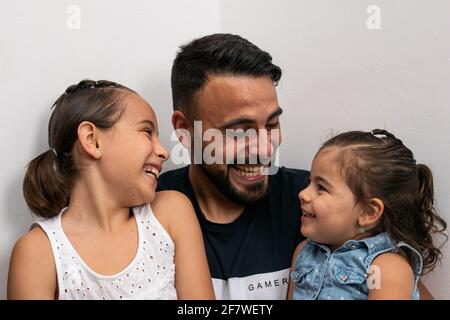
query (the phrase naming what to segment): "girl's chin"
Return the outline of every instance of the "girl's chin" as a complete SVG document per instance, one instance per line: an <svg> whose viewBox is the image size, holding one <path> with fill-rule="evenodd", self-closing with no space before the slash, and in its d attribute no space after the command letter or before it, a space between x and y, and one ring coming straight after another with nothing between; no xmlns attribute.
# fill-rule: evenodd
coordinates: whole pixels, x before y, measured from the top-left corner
<svg viewBox="0 0 450 320"><path fill-rule="evenodd" d="M156 190L153 190L153 188L150 190L148 189L144 191L138 192L135 194L137 197L133 199L132 203L133 203L137 204L133 206L139 206L145 204L147 204L153 202L156 198Z"/></svg>
<svg viewBox="0 0 450 320"><path fill-rule="evenodd" d="M320 243L320 237L316 237L317 233L307 229L302 226L300 231L302 235L310 240Z"/></svg>
<svg viewBox="0 0 450 320"><path fill-rule="evenodd" d="M311 234L311 232L302 226L300 231L303 236L309 238L310 238Z"/></svg>
<svg viewBox="0 0 450 320"><path fill-rule="evenodd" d="M151 192L153 193L147 195L145 199L145 203L152 203L156 198L156 191Z"/></svg>

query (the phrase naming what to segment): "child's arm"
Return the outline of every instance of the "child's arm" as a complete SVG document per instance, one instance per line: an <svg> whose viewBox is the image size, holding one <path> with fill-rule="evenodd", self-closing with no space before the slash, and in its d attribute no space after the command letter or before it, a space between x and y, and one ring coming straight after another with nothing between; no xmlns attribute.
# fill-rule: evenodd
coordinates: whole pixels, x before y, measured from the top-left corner
<svg viewBox="0 0 450 320"><path fill-rule="evenodd" d="M35 228L19 239L15 245L11 256L8 279L7 299L37 299L41 300L48 299L54 300L56 297L57 284L56 275L56 270L50 243L42 228Z"/></svg>
<svg viewBox="0 0 450 320"><path fill-rule="evenodd" d="M406 258L399 254L393 253L384 253L374 259L372 266L378 267L379 272L375 271L369 278L373 277L380 276L379 281L379 288L369 288L368 300L391 300L395 299L410 300L414 289L414 275L411 267Z"/></svg>
<svg viewBox="0 0 450 320"><path fill-rule="evenodd" d="M152 203L152 207L156 207L162 213L160 221L167 225L168 231L174 241L175 247L175 283L178 299L214 299L214 293L209 269L204 247L202 235L199 224L190 200L184 195L175 191L163 191L157 193L156 202Z"/></svg>
<svg viewBox="0 0 450 320"><path fill-rule="evenodd" d="M307 240L303 240L302 242L298 244L294 252L292 262L291 268L290 272L292 272L294 269L297 259L298 256L301 251ZM289 273L289 279L288 296L288 300L292 300L293 288L293 284Z"/></svg>

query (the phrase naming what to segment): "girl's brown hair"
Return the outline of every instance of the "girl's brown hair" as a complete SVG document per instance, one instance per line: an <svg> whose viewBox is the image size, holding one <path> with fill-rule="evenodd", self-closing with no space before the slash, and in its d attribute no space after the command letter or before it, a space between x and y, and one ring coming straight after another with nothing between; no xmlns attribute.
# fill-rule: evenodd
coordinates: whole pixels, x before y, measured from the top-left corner
<svg viewBox="0 0 450 320"><path fill-rule="evenodd" d="M357 203L367 204L370 199L375 197L381 199L384 203L384 212L374 232L386 232L397 241L404 241L416 249L423 256L424 268L426 274L433 270L437 262L441 260L442 255L440 247L436 247L433 241L433 234L441 233L447 240L447 236L443 232L448 225L437 213L434 206L434 197L433 178L431 170L425 164L417 164L412 152L398 139L392 134L385 130L376 129L371 132L353 131L340 134L324 143L320 150L337 147L338 153L338 159L343 176L356 198Z"/></svg>
<svg viewBox="0 0 450 320"><path fill-rule="evenodd" d="M66 90L56 101L52 106L53 110L48 127L48 140L50 149L33 159L28 165L23 184L23 193L27 204L32 211L39 216L48 218L56 216L63 208L69 204L71 190L74 178L77 172L77 168L74 161L73 149L77 136L78 126L84 121L89 121L99 128L104 129L110 128L115 124L122 114L124 93L134 91L114 82L103 80L99 81L83 80L77 84L69 86Z"/></svg>

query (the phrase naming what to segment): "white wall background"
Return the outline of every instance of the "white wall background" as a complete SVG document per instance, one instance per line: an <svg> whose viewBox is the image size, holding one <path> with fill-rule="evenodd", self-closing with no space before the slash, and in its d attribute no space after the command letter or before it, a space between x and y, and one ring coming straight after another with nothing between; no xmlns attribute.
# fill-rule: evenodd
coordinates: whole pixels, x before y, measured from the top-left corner
<svg viewBox="0 0 450 320"><path fill-rule="evenodd" d="M27 161L47 148L47 127L51 104L67 86L84 78L115 80L135 89L152 104L158 115L162 141L168 147L172 146L170 118L171 114L170 68L178 46L198 36L216 32L228 32L240 34L272 54L274 61L282 67L284 74L278 91L280 103L285 111L283 118L283 146L280 158L282 164L307 169L317 148L331 133L356 129L386 128L402 138L415 153L417 160L429 164L435 175L437 206L443 216L450 222L450 170L446 163L450 158L450 18L450 3L446 0L279 0L178 0L164 1L148 0L114 1L100 0L46 1L19 0L2 3L0 14L0 127L1 149L0 180L0 299L6 298L6 283L10 251L17 238L26 231L32 220L22 196L21 185ZM450 249L445 246L443 265L423 279L436 298L450 299ZM381 10L381 30L369 30L366 25L368 5L378 5ZM70 30L67 26L67 8L74 3L81 8L81 29Z"/></svg>
<svg viewBox="0 0 450 320"><path fill-rule="evenodd" d="M450 111L450 2L446 0L314 0L308 1L286 0L282 1L260 0L227 0L221 2L221 31L241 34L271 53L275 62L282 67L284 74L278 91L280 104L284 108L282 133L285 145L280 154L280 162L288 166L308 168L319 145L329 137L331 132L340 132L358 129L386 128L398 136L413 150L418 161L428 164L434 171L437 207L443 217L450 223ZM450 248L445 246L442 266L424 278L424 282L436 298L450 299ZM378 5L381 11L381 30L369 30L365 24L369 16L366 12L369 5Z"/></svg>
<svg viewBox="0 0 450 320"><path fill-rule="evenodd" d="M170 68L179 45L203 35L220 31L220 0L170 1L142 0L119 1L97 0L46 1L18 0L2 2L0 12L0 134L1 148L0 183L0 299L6 298L6 283L10 252L16 239L27 230L32 220L22 196L22 181L26 165L33 157L47 149L47 128L51 105L67 86L85 78L115 80L137 90L155 109L158 115L163 143L168 144L171 131L170 119L172 108L170 86ZM67 28L67 20L70 16L65 9L74 4L81 8L80 30Z"/></svg>

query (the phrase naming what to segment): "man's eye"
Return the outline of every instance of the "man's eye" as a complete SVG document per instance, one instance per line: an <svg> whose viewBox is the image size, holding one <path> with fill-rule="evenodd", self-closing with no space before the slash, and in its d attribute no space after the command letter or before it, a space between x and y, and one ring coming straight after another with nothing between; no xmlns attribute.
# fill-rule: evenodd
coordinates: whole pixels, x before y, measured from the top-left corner
<svg viewBox="0 0 450 320"><path fill-rule="evenodd" d="M279 127L279 122L275 122L275 123L268 124L265 126L269 129L275 129Z"/></svg>
<svg viewBox="0 0 450 320"><path fill-rule="evenodd" d="M245 136L245 131L241 129L238 129L234 130L227 130L226 135L227 138L241 138Z"/></svg>

